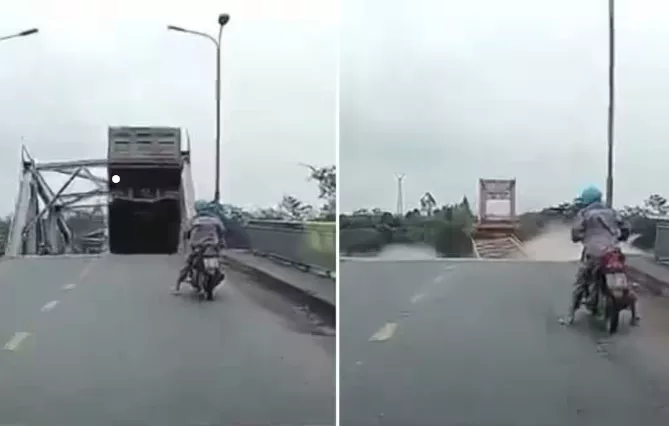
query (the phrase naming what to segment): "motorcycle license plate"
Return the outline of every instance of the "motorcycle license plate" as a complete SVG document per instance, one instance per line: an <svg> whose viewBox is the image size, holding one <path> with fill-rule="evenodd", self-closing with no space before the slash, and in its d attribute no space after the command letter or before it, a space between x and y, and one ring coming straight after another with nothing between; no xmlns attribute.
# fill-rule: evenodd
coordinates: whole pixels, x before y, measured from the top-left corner
<svg viewBox="0 0 669 426"><path fill-rule="evenodd" d="M629 287L627 278L624 273L612 273L606 275L606 283L608 288L612 291L621 291Z"/></svg>
<svg viewBox="0 0 669 426"><path fill-rule="evenodd" d="M212 258L203 258L204 266L207 269L218 269L219 267L219 259L214 257L210 257Z"/></svg>

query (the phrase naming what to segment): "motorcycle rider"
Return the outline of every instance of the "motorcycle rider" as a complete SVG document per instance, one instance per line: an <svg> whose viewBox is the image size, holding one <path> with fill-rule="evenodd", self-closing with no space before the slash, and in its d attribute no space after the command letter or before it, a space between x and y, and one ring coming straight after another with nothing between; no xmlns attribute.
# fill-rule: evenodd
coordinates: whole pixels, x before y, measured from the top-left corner
<svg viewBox="0 0 669 426"><path fill-rule="evenodd" d="M184 234L185 240L187 240L187 248L188 252L185 264L181 270L176 284L173 290L173 294L179 294L181 283L187 279L195 265L198 253L206 248L214 246L219 250L225 246L225 227L215 212L216 203L196 202L196 215L192 218L190 223ZM225 277L221 274L221 280Z"/></svg>
<svg viewBox="0 0 669 426"><path fill-rule="evenodd" d="M584 295L591 297L596 293L588 288L593 279L589 278L604 254L611 250L619 247L619 241L625 241L630 235L630 225L620 217L616 211L602 203L602 193L595 185L585 188L577 200L576 205L581 208L577 216L571 232L573 242L583 242L583 251L572 294L571 307L567 320L568 324L573 324L576 310L577 310ZM630 292L632 316L631 323L635 324L639 319L636 310L636 296Z"/></svg>

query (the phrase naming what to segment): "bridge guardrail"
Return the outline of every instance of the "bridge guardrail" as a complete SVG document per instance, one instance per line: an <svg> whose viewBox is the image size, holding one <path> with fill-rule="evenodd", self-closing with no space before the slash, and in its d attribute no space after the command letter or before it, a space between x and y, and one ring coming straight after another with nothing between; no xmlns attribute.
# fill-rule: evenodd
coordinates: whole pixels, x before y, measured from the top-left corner
<svg viewBox="0 0 669 426"><path fill-rule="evenodd" d="M663 220L658 220L656 227L656 234L654 246L654 256L656 261L662 263L669 263L669 221Z"/></svg>
<svg viewBox="0 0 669 426"><path fill-rule="evenodd" d="M315 272L332 277L336 270L336 224L332 222L298 222L263 220L253 220L247 222L245 227L250 241L251 250L254 254L273 258L304 270Z"/></svg>

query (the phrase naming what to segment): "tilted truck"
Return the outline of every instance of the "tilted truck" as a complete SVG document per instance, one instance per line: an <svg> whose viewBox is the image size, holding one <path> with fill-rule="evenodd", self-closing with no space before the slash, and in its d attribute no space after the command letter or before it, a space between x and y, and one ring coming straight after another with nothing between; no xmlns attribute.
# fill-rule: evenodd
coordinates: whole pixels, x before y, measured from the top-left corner
<svg viewBox="0 0 669 426"><path fill-rule="evenodd" d="M173 253L178 250L181 224L181 201L182 133L180 128L170 127L108 127L108 171L110 199L109 204L109 244L111 252L120 254L141 253Z"/></svg>

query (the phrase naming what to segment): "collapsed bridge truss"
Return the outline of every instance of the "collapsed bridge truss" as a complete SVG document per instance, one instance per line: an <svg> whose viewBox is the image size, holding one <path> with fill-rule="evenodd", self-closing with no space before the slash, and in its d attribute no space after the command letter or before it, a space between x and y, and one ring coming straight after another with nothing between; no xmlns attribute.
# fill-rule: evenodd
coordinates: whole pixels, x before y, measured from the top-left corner
<svg viewBox="0 0 669 426"><path fill-rule="evenodd" d="M141 202L152 202L144 195L133 197L131 188L122 194L117 191L110 192L107 170L110 165L108 159L98 159L52 162L37 162L23 145L21 152L21 168L18 192L5 247L5 256L75 254L108 252L110 247L109 206L112 200L118 198L129 199L128 195ZM180 198L181 226L194 214L194 191L189 158L189 150L181 153L181 180L176 197ZM66 180L57 187L49 185L55 173ZM159 188L150 192L162 197ZM74 187L86 187L82 191Z"/></svg>
<svg viewBox="0 0 669 426"><path fill-rule="evenodd" d="M18 256L26 254L56 254L102 252L107 250L108 233L107 228L108 185L107 179L94 174L92 170L106 167L108 161L104 159L38 163L23 145L21 152L21 169L18 193L8 235L5 251L6 256ZM68 176L66 181L55 191L48 183L47 172ZM93 188L86 191L70 191L77 179L86 181L93 184Z"/></svg>

